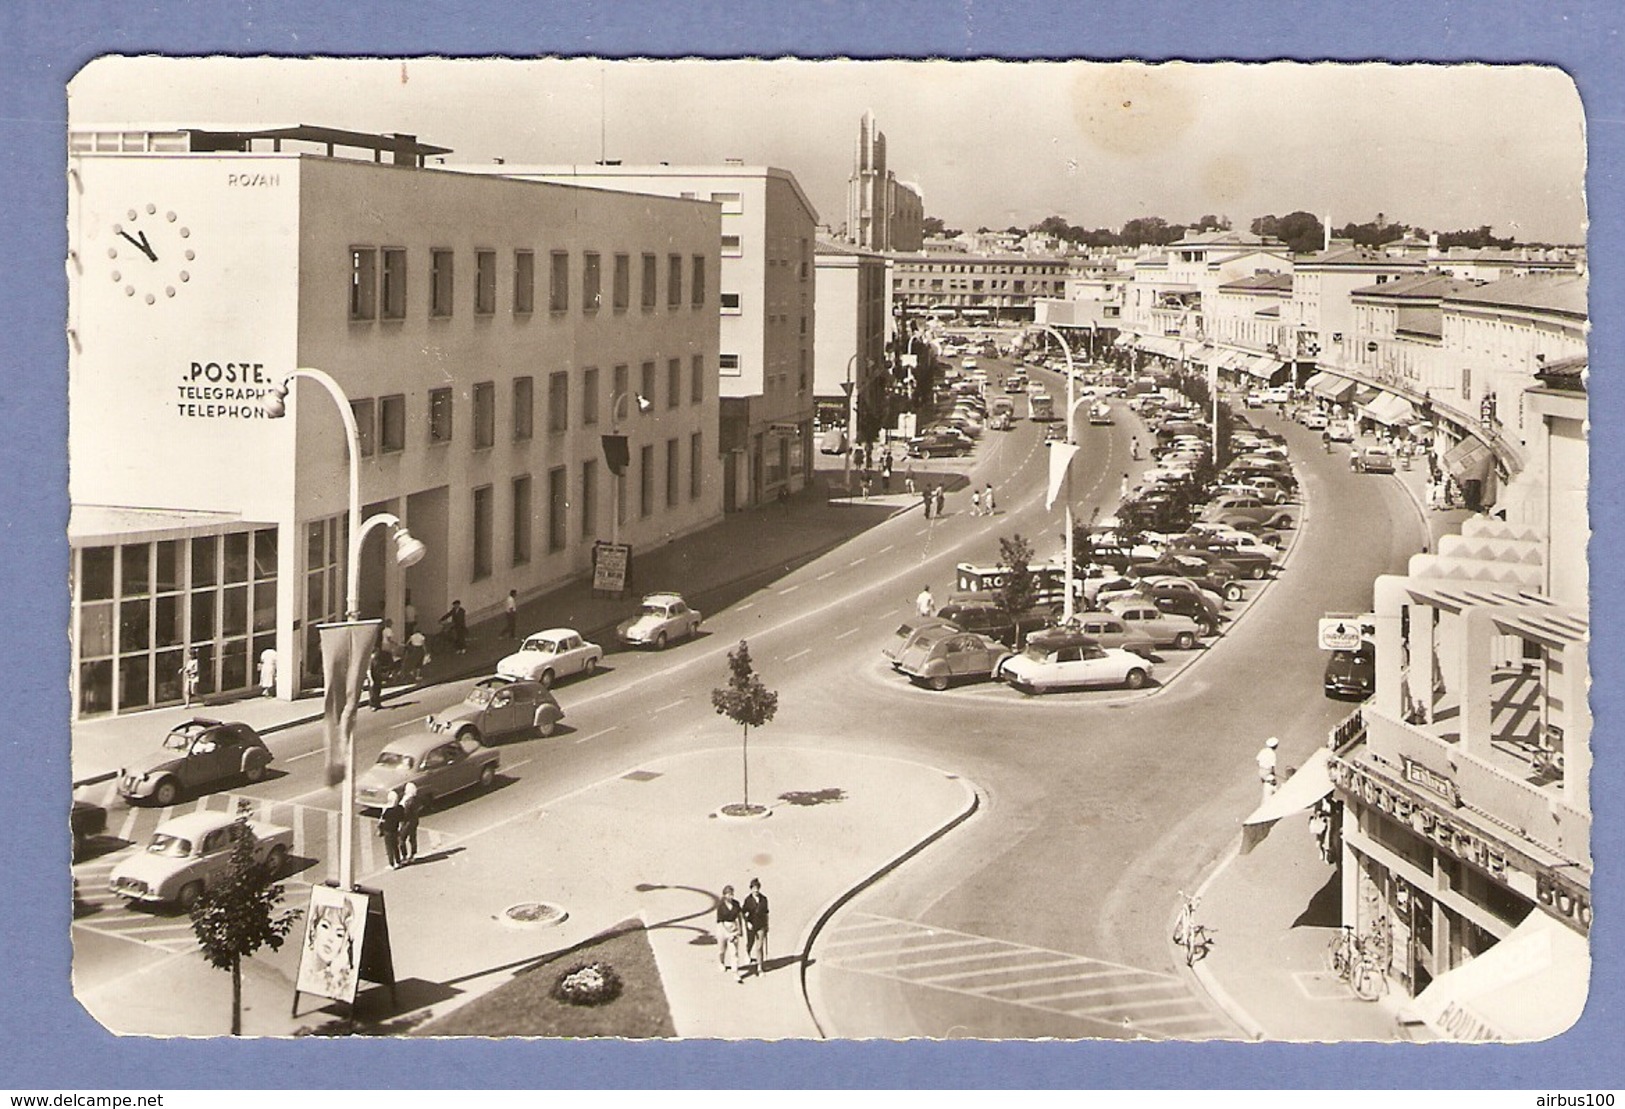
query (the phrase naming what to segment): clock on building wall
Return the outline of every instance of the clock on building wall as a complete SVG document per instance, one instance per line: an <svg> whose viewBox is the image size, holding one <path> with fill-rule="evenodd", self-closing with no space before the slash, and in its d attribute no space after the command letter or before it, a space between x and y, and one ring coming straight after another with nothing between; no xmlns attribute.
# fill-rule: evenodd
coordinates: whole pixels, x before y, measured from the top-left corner
<svg viewBox="0 0 1625 1109"><path fill-rule="evenodd" d="M152 202L117 213L111 226L112 242L107 249L111 279L127 297L139 298L149 305L173 297L192 280L191 268L196 257L191 231L174 210L161 208Z"/></svg>

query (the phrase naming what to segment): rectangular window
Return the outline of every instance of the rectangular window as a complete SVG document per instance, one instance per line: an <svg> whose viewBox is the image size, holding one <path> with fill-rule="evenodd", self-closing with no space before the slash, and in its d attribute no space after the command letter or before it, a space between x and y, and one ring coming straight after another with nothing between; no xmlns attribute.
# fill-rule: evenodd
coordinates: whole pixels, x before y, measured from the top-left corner
<svg viewBox="0 0 1625 1109"><path fill-rule="evenodd" d="M657 259L655 254L647 253L642 255L641 305L644 310L653 310L657 303Z"/></svg>
<svg viewBox="0 0 1625 1109"><path fill-rule="evenodd" d="M720 204L723 214L739 214L743 212L742 194L735 192L714 192L710 194L710 201Z"/></svg>
<svg viewBox="0 0 1625 1109"><path fill-rule="evenodd" d="M531 554L532 529L531 482L529 474L513 478L512 485L512 544L511 559L513 567L529 564Z"/></svg>
<svg viewBox="0 0 1625 1109"><path fill-rule="evenodd" d="M800 253L799 276L801 281L807 281L810 275L809 243L806 238L799 239Z"/></svg>
<svg viewBox="0 0 1625 1109"><path fill-rule="evenodd" d="M681 255L671 254L668 258L668 274L667 307L674 309L679 307L682 302L682 284L683 260Z"/></svg>
<svg viewBox="0 0 1625 1109"><path fill-rule="evenodd" d="M698 308L704 306L706 293L705 270L705 256L695 254L692 258L691 275L691 306Z"/></svg>
<svg viewBox="0 0 1625 1109"><path fill-rule="evenodd" d="M702 470L702 433L696 432L690 435L690 471L689 496L691 501L699 498L701 492Z"/></svg>
<svg viewBox="0 0 1625 1109"><path fill-rule="evenodd" d="M652 515L654 504L654 448L652 444L643 446L640 451L640 515L645 518Z"/></svg>
<svg viewBox="0 0 1625 1109"><path fill-rule="evenodd" d="M737 377L742 375L740 358L738 354L723 353L719 355L719 376L728 377Z"/></svg>
<svg viewBox="0 0 1625 1109"><path fill-rule="evenodd" d="M379 448L382 453L400 452L405 448L406 426L405 410L406 404L404 395L394 395L380 398L379 403L378 424Z"/></svg>
<svg viewBox="0 0 1625 1109"><path fill-rule="evenodd" d="M472 576L475 581L491 576L493 569L492 557L493 523L492 487L488 485L473 489L472 552Z"/></svg>
<svg viewBox="0 0 1625 1109"><path fill-rule="evenodd" d="M453 396L451 388L442 388L429 391L429 439L431 443L447 443L451 441L452 435Z"/></svg>
<svg viewBox="0 0 1625 1109"><path fill-rule="evenodd" d="M431 296L430 313L431 317L450 317L453 312L453 293L454 289L453 270L453 252L449 250L432 250L431 255Z"/></svg>
<svg viewBox="0 0 1625 1109"><path fill-rule="evenodd" d="M472 390L474 429L474 449L485 449L493 447L495 439L495 382L481 382L474 385Z"/></svg>
<svg viewBox="0 0 1625 1109"><path fill-rule="evenodd" d="M476 278L474 311L478 315L494 315L496 304L496 255L494 251L480 249L476 254Z"/></svg>
<svg viewBox="0 0 1625 1109"><path fill-rule="evenodd" d="M580 500L581 514L581 536L585 539L595 538L596 528L596 507L597 465L596 460L587 460L582 463Z"/></svg>
<svg viewBox="0 0 1625 1109"><path fill-rule="evenodd" d="M721 313L727 315L738 315L742 312L740 294L736 292L721 292L720 297Z"/></svg>
<svg viewBox="0 0 1625 1109"><path fill-rule="evenodd" d="M384 319L403 319L406 314L406 287L407 251L401 248L387 248L382 251L383 257L382 288L382 315Z"/></svg>
<svg viewBox="0 0 1625 1109"><path fill-rule="evenodd" d="M371 398L351 402L351 408L356 421L359 452L361 457L371 457L376 451L375 404Z"/></svg>
<svg viewBox="0 0 1625 1109"><path fill-rule="evenodd" d="M640 382L641 380L640 394L647 402L649 406L653 407L656 400L655 362L649 361L641 364Z"/></svg>
<svg viewBox="0 0 1625 1109"><path fill-rule="evenodd" d="M666 444L666 508L675 508L679 502L679 440L671 437Z"/></svg>
<svg viewBox="0 0 1625 1109"><path fill-rule="evenodd" d="M514 295L513 310L515 314L529 314L533 312L534 304L534 253L527 250L515 251L514 268Z"/></svg>
<svg viewBox="0 0 1625 1109"><path fill-rule="evenodd" d="M528 375L513 379L513 437L517 442L532 439L534 423L534 379Z"/></svg>
<svg viewBox="0 0 1625 1109"><path fill-rule="evenodd" d="M625 311L630 305L630 262L628 254L615 254L614 259L613 286L613 309L618 312Z"/></svg>
<svg viewBox="0 0 1625 1109"><path fill-rule="evenodd" d="M598 422L600 399L600 375L597 367L588 367L583 370L581 407L582 413L582 425L588 427L595 426Z"/></svg>
<svg viewBox="0 0 1625 1109"><path fill-rule="evenodd" d="M550 552L562 551L567 543L567 472L565 467L556 467L549 471L549 519L548 531Z"/></svg>
<svg viewBox="0 0 1625 1109"><path fill-rule="evenodd" d="M552 252L551 257L550 292L549 308L553 312L565 312L568 307L569 255L565 252Z"/></svg>
<svg viewBox="0 0 1625 1109"><path fill-rule="evenodd" d="M702 403L705 395L704 384L704 360L702 355L693 355L691 361L691 376L690 397L691 403Z"/></svg>
<svg viewBox="0 0 1625 1109"><path fill-rule="evenodd" d="M672 358L668 362L666 407L675 408L679 406L681 395L681 358Z"/></svg>
<svg viewBox="0 0 1625 1109"><path fill-rule="evenodd" d="M377 299L377 252L371 247L351 247L351 263L352 267L350 287L349 319L356 321L371 321L376 317Z"/></svg>
<svg viewBox="0 0 1625 1109"><path fill-rule="evenodd" d="M550 374L548 406L549 431L562 432L568 429L568 372L561 371Z"/></svg>
<svg viewBox="0 0 1625 1109"><path fill-rule="evenodd" d="M724 257L738 257L742 255L742 244L740 235L722 235L721 240L721 252Z"/></svg>
<svg viewBox="0 0 1625 1109"><path fill-rule="evenodd" d="M583 257L582 280L583 278L582 297L583 311L590 313L598 311L601 305L601 288L600 255L594 252L586 252Z"/></svg>

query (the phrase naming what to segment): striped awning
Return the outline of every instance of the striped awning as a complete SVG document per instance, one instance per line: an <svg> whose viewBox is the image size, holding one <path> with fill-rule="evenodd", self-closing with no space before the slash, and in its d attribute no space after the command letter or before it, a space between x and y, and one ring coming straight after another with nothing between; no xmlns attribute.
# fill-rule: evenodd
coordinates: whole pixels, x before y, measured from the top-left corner
<svg viewBox="0 0 1625 1109"><path fill-rule="evenodd" d="M1325 374L1326 379L1314 388L1316 395L1335 403L1346 403L1356 390L1356 383L1352 380L1329 374Z"/></svg>
<svg viewBox="0 0 1625 1109"><path fill-rule="evenodd" d="M1391 427L1412 422L1416 419L1415 409L1407 399L1392 393L1382 393L1364 407L1361 414L1379 423Z"/></svg>

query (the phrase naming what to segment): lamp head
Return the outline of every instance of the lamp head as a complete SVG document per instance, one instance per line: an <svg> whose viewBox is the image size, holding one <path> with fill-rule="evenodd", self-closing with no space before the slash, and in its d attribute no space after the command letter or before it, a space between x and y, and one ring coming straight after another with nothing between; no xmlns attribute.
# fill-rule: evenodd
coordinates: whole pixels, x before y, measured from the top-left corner
<svg viewBox="0 0 1625 1109"><path fill-rule="evenodd" d="M398 564L405 569L421 561L427 553L425 544L413 537L403 525L395 533L396 550L395 557Z"/></svg>
<svg viewBox="0 0 1625 1109"><path fill-rule="evenodd" d="M264 413L269 418L282 418L286 413L286 402L289 392L291 378L283 381L280 385L274 386L268 391L264 403Z"/></svg>
<svg viewBox="0 0 1625 1109"><path fill-rule="evenodd" d="M651 400L641 394L637 394L635 398L639 412L646 414L652 411L654 406Z"/></svg>

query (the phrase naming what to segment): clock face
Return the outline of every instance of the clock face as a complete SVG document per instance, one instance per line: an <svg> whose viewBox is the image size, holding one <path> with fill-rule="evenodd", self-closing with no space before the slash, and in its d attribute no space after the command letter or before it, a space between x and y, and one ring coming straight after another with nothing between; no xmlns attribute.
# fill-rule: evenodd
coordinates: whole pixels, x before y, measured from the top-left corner
<svg viewBox="0 0 1625 1109"><path fill-rule="evenodd" d="M106 250L111 264L110 278L127 297L152 305L175 296L192 280L192 268L196 257L191 230L175 211L148 203L124 210L111 225L112 244Z"/></svg>

